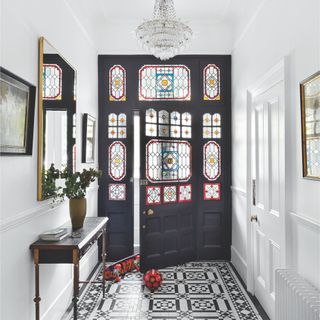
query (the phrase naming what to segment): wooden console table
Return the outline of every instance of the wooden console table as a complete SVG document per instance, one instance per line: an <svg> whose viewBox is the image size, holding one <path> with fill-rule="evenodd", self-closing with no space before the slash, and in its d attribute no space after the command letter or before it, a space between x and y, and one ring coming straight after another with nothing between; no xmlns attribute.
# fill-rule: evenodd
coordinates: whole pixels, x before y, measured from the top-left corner
<svg viewBox="0 0 320 320"><path fill-rule="evenodd" d="M35 304L35 311L36 320L40 320L40 301L39 264L73 264L74 273L73 282L73 297L74 319L77 320L77 305L79 293L79 283L88 283L88 281L79 281L79 263L81 259L97 240L102 236L102 259L103 269L104 271L106 260L106 225L109 219L105 217L89 217L85 219L84 225L78 238L71 238L72 229L69 222L61 227L68 229L69 236L60 241L54 242L50 242L39 240L33 243L30 247L33 253L35 272L35 296L34 300ZM102 278L103 298L105 297L105 281L103 276Z"/></svg>

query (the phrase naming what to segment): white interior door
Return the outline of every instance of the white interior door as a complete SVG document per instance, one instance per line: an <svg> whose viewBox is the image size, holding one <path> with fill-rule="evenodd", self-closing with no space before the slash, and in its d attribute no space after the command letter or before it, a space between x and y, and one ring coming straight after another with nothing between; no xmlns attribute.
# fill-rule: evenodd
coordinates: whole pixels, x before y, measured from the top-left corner
<svg viewBox="0 0 320 320"><path fill-rule="evenodd" d="M269 82L260 84L260 89L252 96L251 111L251 175L253 191L252 192L251 215L251 239L253 243L252 250L253 266L254 274L253 287L254 293L271 319L274 319L275 309L275 270L283 265L285 237L284 221L285 207L285 151L284 140L285 136L284 106L285 102L284 95L284 80L280 77L279 81Z"/></svg>

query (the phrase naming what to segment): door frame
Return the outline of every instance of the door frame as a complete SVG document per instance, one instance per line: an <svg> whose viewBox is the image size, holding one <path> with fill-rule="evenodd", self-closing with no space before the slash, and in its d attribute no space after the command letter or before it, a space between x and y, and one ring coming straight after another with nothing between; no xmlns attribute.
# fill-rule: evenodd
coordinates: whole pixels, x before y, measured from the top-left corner
<svg viewBox="0 0 320 320"><path fill-rule="evenodd" d="M281 268L285 268L287 264L287 227L288 217L287 213L288 203L288 197L289 193L286 190L288 176L287 172L288 168L286 165L286 149L289 147L287 142L288 138L287 132L288 126L286 106L290 106L288 94L288 60L285 56L263 76L247 89L247 179L246 183L247 187L246 191L247 195L246 203L247 213L247 290L255 296L254 281L255 272L254 267L254 257L255 251L253 226L250 220L253 207L252 159L252 121L251 123L254 100L256 96L266 91L278 83L283 82L284 98L284 105L282 110L280 110L280 121L282 124L280 132L281 138L279 139L281 146L279 152L280 161L279 165L280 179L280 199L281 233L282 234L280 246L281 250L281 255L280 260Z"/></svg>

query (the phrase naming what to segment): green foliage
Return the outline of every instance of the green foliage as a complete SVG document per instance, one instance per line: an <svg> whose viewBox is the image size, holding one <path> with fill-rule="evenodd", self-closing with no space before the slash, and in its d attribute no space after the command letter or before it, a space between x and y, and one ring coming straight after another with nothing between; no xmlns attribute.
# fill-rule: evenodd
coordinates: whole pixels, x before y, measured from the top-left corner
<svg viewBox="0 0 320 320"><path fill-rule="evenodd" d="M43 199L48 199L48 198L56 196L57 192L59 192L59 191L61 187L57 188L56 185L56 180L60 178L60 173L58 169L55 169L53 164L51 164L50 168L47 170L43 170L42 175L42 193Z"/></svg>
<svg viewBox="0 0 320 320"><path fill-rule="evenodd" d="M61 201L65 196L70 199L79 199L85 197L87 188L90 186L91 182L94 182L96 178L100 178L102 174L102 170L96 170L92 168L88 170L85 169L81 172L73 172L67 168L62 171L55 169L53 163L48 170L44 172L43 177L43 190L44 198L54 197L53 201L56 202ZM56 187L56 179L64 179L64 187Z"/></svg>

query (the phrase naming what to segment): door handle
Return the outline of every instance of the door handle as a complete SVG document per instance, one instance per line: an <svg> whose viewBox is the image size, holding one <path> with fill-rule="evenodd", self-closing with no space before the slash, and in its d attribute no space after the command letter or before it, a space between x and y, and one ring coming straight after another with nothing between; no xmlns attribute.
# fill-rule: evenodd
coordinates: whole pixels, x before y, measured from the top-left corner
<svg viewBox="0 0 320 320"><path fill-rule="evenodd" d="M148 216L152 216L154 213L154 211L153 210L149 208L150 209L148 209L145 211L143 211L143 215L144 214Z"/></svg>
<svg viewBox="0 0 320 320"><path fill-rule="evenodd" d="M256 221L254 222L258 222L258 218L257 215L253 214L255 215L251 215L250 220L251 222Z"/></svg>

